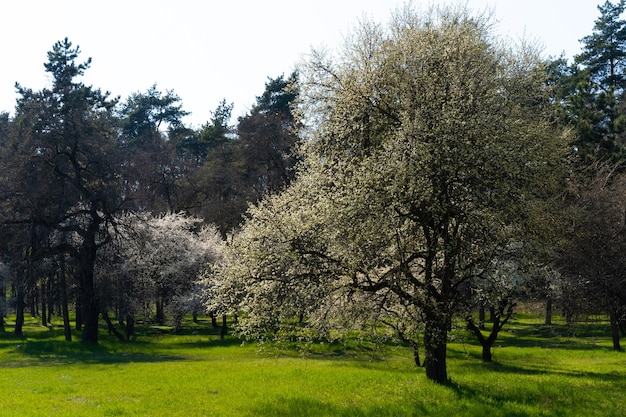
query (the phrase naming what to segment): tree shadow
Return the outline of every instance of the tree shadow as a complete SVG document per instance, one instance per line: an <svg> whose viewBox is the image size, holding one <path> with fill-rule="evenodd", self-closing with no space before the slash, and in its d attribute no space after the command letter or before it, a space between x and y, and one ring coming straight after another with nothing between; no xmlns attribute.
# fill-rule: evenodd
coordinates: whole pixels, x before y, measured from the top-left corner
<svg viewBox="0 0 626 417"><path fill-rule="evenodd" d="M60 340L27 340L24 344L20 345L19 352L23 355L32 359L29 364L63 365L76 364L115 364L145 362L155 362L178 361L185 360L184 356L176 355L171 355L160 353L149 353L138 351L134 349L126 351L118 348L113 349L108 346L101 344L86 344L79 342L68 342Z"/></svg>

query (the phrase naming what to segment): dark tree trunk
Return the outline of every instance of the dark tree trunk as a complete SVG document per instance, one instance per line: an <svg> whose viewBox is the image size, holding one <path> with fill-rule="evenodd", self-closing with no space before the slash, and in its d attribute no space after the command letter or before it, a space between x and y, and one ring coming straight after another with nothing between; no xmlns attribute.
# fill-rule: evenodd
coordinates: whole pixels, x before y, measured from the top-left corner
<svg viewBox="0 0 626 417"><path fill-rule="evenodd" d="M34 288L29 285L29 286L25 293L28 303L31 317L35 317L39 316L38 307L39 309L38 292L35 284Z"/></svg>
<svg viewBox="0 0 626 417"><path fill-rule="evenodd" d="M425 345L425 355L424 366L427 378L439 384L445 384L448 382L446 358L446 354L447 342L439 342L433 346Z"/></svg>
<svg viewBox="0 0 626 417"><path fill-rule="evenodd" d="M23 283L18 283L16 287L16 317L14 333L17 337L23 337L24 312L25 308L25 293Z"/></svg>
<svg viewBox="0 0 626 417"><path fill-rule="evenodd" d="M210 315L212 323L212 327L215 329L219 327L217 321L216 314L212 312L211 311Z"/></svg>
<svg viewBox="0 0 626 417"><path fill-rule="evenodd" d="M82 310L83 310L80 297L76 297L75 310L75 328L78 332L82 330L83 321L82 316Z"/></svg>
<svg viewBox="0 0 626 417"><path fill-rule="evenodd" d="M546 301L546 309L545 324L548 325L552 325L552 311L553 305L552 300L549 296Z"/></svg>
<svg viewBox="0 0 626 417"><path fill-rule="evenodd" d="M46 286L45 279L44 279L41 284L41 322L42 326L46 327L48 325L48 321L47 312L48 312L47 307L46 300L47 302Z"/></svg>
<svg viewBox="0 0 626 417"><path fill-rule="evenodd" d="M52 276L47 279L46 289L48 305L48 324L52 324L52 318L54 315L54 311L55 303L57 298L54 293L53 289L58 286L55 286L53 281L54 277Z"/></svg>
<svg viewBox="0 0 626 417"><path fill-rule="evenodd" d="M613 343L613 347L615 351L621 351L620 339L619 332L619 322L617 312L613 309L610 313L610 319L612 338Z"/></svg>
<svg viewBox="0 0 626 417"><path fill-rule="evenodd" d="M134 316L131 314L127 314L126 317L126 323L125 328L126 340L129 341L134 334L135 322Z"/></svg>
<svg viewBox="0 0 626 417"><path fill-rule="evenodd" d="M565 307L564 310L565 320L567 324L573 324L574 320L574 315L573 310L568 307Z"/></svg>
<svg viewBox="0 0 626 417"><path fill-rule="evenodd" d="M419 351L419 346L416 342L412 341L411 341L410 345L411 344L413 351L413 353L414 361L417 367L419 367L422 365L421 363Z"/></svg>
<svg viewBox="0 0 626 417"><path fill-rule="evenodd" d="M483 306L482 304L479 309L479 326L478 324L479 329L484 330L485 328L485 313L486 313L484 304Z"/></svg>
<svg viewBox="0 0 626 417"><path fill-rule="evenodd" d="M0 286L0 333L4 333L5 331L5 325L6 305L6 289L4 286Z"/></svg>
<svg viewBox="0 0 626 417"><path fill-rule="evenodd" d="M60 255L59 272L59 286L61 309L63 320L64 332L65 340L68 342L72 340L70 319L69 318L69 310L68 301L66 280L65 259L65 255Z"/></svg>
<svg viewBox="0 0 626 417"><path fill-rule="evenodd" d="M481 331L481 329L474 324L471 320L468 319L467 328L474 333L482 347L482 360L485 362L491 362L492 360L491 348L496 339L497 333L496 327L498 323L494 323L490 336L487 338L485 338ZM496 322L498 321L496 317Z"/></svg>
<svg viewBox="0 0 626 417"><path fill-rule="evenodd" d="M160 325L164 325L165 321L164 308L164 303L163 298L159 296L156 302L156 311L155 322Z"/></svg>
<svg viewBox="0 0 626 417"><path fill-rule="evenodd" d="M120 333L112 322L107 312L103 310L102 315L102 316L106 323L109 332L114 334L120 341L125 342L126 340L125 336Z"/></svg>
<svg viewBox="0 0 626 417"><path fill-rule="evenodd" d="M89 281L81 283L81 287L80 292L82 300L82 321L83 325L82 336L82 342L87 343L98 343L98 331L99 317L100 313L97 298L93 286L93 277L92 275L91 286Z"/></svg>
<svg viewBox="0 0 626 417"><path fill-rule="evenodd" d="M492 362L492 356L491 349L491 345L484 344L486 345L482 346L482 358L483 362Z"/></svg>
<svg viewBox="0 0 626 417"><path fill-rule="evenodd" d="M482 360L485 362L492 362L492 356L491 349L495 342L499 333L504 326L513 314L514 303L509 300L507 300L498 305L497 309L493 307L493 316L492 314L493 324L489 336L485 337L482 333L480 328L475 325L471 318L467 320L467 328L475 334L482 347Z"/></svg>
<svg viewBox="0 0 626 417"><path fill-rule="evenodd" d="M98 228L96 224L92 224L89 229L84 238L81 250L78 254L78 261L80 269L79 274L80 283L79 288L79 296L82 307L82 321L83 325L82 336L82 342L87 343L98 343L98 330L100 311L98 299L95 289L94 282L94 270L97 252L97 246L95 242L96 234Z"/></svg>
<svg viewBox="0 0 626 417"><path fill-rule="evenodd" d="M225 337L227 333L227 317L226 315L222 315L222 325L220 331L220 338L223 340Z"/></svg>
<svg viewBox="0 0 626 417"><path fill-rule="evenodd" d="M439 384L444 384L448 383L446 356L447 352L447 341L448 327L446 322L439 317L427 318L424 334L424 343L425 353L424 366L427 378Z"/></svg>

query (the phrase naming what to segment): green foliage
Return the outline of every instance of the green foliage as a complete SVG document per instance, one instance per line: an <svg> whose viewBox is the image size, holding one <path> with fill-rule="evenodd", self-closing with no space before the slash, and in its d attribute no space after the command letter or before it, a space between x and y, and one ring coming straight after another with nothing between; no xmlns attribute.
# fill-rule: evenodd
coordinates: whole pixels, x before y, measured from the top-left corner
<svg viewBox="0 0 626 417"><path fill-rule="evenodd" d="M176 131L183 127L182 118L190 113L182 110L181 100L171 89L164 94L157 89L157 85L155 84L145 93L132 93L119 109L124 138L126 145L137 145L147 148L158 148L159 143L164 139L164 130Z"/></svg>
<svg viewBox="0 0 626 417"><path fill-rule="evenodd" d="M620 0L615 4L608 0L604 4L597 6L601 16L595 21L593 33L584 37L580 40L583 45L583 52L576 57L576 61L584 65L589 72L594 83L605 91L621 92L626 86L626 79L623 72L626 67L626 21L620 18L624 11L626 4L624 0Z"/></svg>
<svg viewBox="0 0 626 417"><path fill-rule="evenodd" d="M445 347L447 330L464 297L486 273L493 259L518 253L530 231L546 224L535 211L539 200L552 194L561 174L562 136L552 125L543 64L533 50L510 51L495 41L488 29L490 22L470 16L466 10L440 9L424 16L408 9L398 14L387 30L364 21L336 59L316 54L301 72L303 77L301 110L309 116L311 140L303 145L303 160L296 179L283 193L268 198L249 211L249 217L231 244L231 261L216 288L233 310L243 310L242 325L270 333L299 315L306 318L306 324L323 333L346 324L344 318L351 314L355 326L372 321L400 324L414 342L423 323L427 368L436 381L446 382Z"/></svg>
<svg viewBox="0 0 626 417"><path fill-rule="evenodd" d="M576 150L584 166L598 158L624 159L624 133L626 126L626 118L622 103L626 81L624 73L626 61L626 21L621 18L626 3L622 0L616 4L607 1L598 8L600 16L595 22L593 33L581 39L583 52L575 57L573 64L569 65L563 57L554 61L551 67L550 77L554 82L556 100L560 105L561 120L574 128L577 134Z"/></svg>

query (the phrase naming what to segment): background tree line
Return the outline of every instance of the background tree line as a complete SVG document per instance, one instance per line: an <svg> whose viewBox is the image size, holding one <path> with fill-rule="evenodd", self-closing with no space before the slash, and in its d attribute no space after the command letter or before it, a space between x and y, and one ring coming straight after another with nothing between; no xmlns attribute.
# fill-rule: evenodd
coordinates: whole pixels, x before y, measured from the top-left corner
<svg viewBox="0 0 626 417"><path fill-rule="evenodd" d="M145 92L136 92L123 101L82 82L80 78L89 67L90 60L80 61L80 49L65 39L54 44L44 67L53 79L52 87L34 91L17 84L18 95L14 118L3 112L1 119L0 148L2 206L2 257L5 268L3 293L17 313L16 333L20 335L25 307L41 317L45 326L53 313L62 313L69 339L69 306L76 306L76 327L83 329L83 341L96 342L99 315L106 317L110 298L118 312L134 310L117 298L105 276L112 273L98 263L104 253L112 257L104 260L108 266L117 265L111 247L131 253L129 241L147 246L163 228L160 245L174 244L169 252L154 248L153 268L173 268L167 257L180 257L177 250L192 257L196 250L186 247L189 243L175 234L187 232L187 240L201 236L199 222L216 225L212 232L223 236L239 223L242 213L264 193L275 192L290 181L295 160L290 151L296 145L295 120L290 107L297 94L297 74L269 80L264 93L247 115L241 118L237 127L230 125L232 105L223 101L213 113L211 119L198 130L187 128L182 120L185 115L180 98L172 91L161 92L155 85ZM180 264L175 275L164 278L149 277L158 288L146 301L154 301L157 307L155 321L164 322L163 304L190 287L196 275ZM132 297L139 299L140 290L133 285L117 290L125 294L134 288ZM150 237L139 230L150 224ZM146 213L131 220L126 213ZM118 281L129 272L118 271ZM183 221L177 213L192 216ZM149 253L144 251L143 260L150 259ZM196 259L197 267L205 264Z"/></svg>
<svg viewBox="0 0 626 417"><path fill-rule="evenodd" d="M428 378L441 383L447 382L446 345L451 328L461 321L483 346L483 360L491 360L491 347L519 301L545 301L547 324L558 307L570 321L587 314L609 314L616 351L626 324L626 273L623 253L625 176L624 169L626 23L622 18L625 2L602 4L592 34L582 39L582 53L573 58L545 59L529 45L505 45L492 33L489 16L474 16L463 7L435 8L422 14L408 7L398 10L387 27L363 20L336 56L314 51L297 73L272 79L249 113L231 126L232 105L224 100L199 130L184 126L181 99L172 91L160 92L156 85L123 101L79 81L91 62L78 60L80 51L67 39L55 43L44 67L53 77L53 86L36 92L19 85L15 117L0 116L2 267L3 297L16 312L15 332L20 334L25 309L40 315L45 326L53 314L61 314L70 339L70 307L86 342L97 342L99 317L122 339L130 338L136 317L163 322L167 308L174 321L185 313L233 314L239 318L238 329L245 337L335 338L348 331L373 331L414 347L416 363L425 367ZM109 313L127 329L120 334ZM490 311L491 325L486 328L485 311Z"/></svg>

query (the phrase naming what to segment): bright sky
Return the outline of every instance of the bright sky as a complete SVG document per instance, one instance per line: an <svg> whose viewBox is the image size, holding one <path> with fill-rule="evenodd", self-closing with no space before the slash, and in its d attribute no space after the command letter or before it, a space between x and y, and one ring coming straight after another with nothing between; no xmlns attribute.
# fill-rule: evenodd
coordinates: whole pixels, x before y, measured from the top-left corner
<svg viewBox="0 0 626 417"><path fill-rule="evenodd" d="M314 47L322 45L332 49L338 47L357 20L364 16L386 24L392 10L404 4L404 0L223 0L111 0L94 2L82 0L21 0L3 3L0 12L0 35L3 60L0 66L0 111L14 111L16 97L14 83L37 90L51 85L43 67L47 53L56 41L67 37L82 50L82 60L92 57L92 64L84 79L85 83L125 98L133 92L146 92L154 82L161 91L172 89L181 97L184 109L193 113L185 121L196 128L205 123L222 99L235 103L234 120L244 114L262 93L267 79L289 74L300 59ZM558 56L562 51L569 58L580 51L579 39L591 33L601 0L466 0L471 10L493 9L498 22L497 32L516 40L522 37L538 40L544 47L545 55ZM458 3L453 0L413 0L416 7L442 3Z"/></svg>

